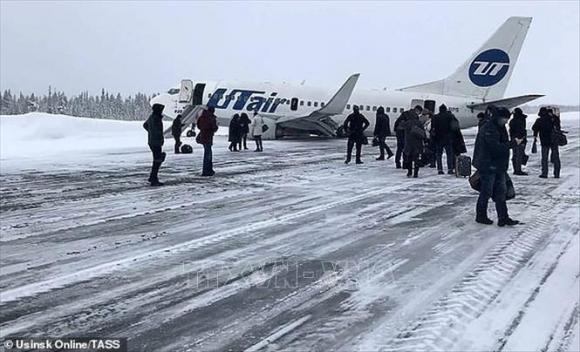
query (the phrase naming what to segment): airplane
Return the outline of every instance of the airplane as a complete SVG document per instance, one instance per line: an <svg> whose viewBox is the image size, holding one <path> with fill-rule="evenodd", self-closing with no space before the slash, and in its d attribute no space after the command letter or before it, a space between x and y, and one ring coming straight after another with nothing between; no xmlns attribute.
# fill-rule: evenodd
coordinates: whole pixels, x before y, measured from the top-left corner
<svg viewBox="0 0 580 352"><path fill-rule="evenodd" d="M400 113L419 105L436 114L438 105L445 104L460 122L461 129L477 125L477 114L493 104L510 109L539 98L544 95L533 94L504 98L504 94L516 63L531 22L532 17L509 17L496 32L451 75L443 79L393 90L355 89L360 74L352 74L335 93L329 89L287 84L228 82L194 82L188 79L182 80L180 88L172 88L167 93L156 96L149 102L163 104L166 108L163 114L172 119L181 114L184 127L193 124L203 109L213 106L220 125L227 125L234 114L247 113L251 118L256 111L261 115L268 128L262 138L267 139L314 136L335 137L343 136L342 123L356 104L372 125L365 132L372 136L374 125L374 114L379 106L383 106L392 123ZM168 128L165 133L169 137L171 133Z"/></svg>

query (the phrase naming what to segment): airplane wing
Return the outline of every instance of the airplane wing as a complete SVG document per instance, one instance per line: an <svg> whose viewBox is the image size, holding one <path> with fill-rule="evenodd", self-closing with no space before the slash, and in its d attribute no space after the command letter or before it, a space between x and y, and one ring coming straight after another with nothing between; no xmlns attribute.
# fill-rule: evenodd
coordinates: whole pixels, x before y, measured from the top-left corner
<svg viewBox="0 0 580 352"><path fill-rule="evenodd" d="M339 126L336 123L331 117L343 113L347 103L351 96L360 75L358 73L350 76L346 81L325 106L313 112L306 116L283 116L275 122L282 127L306 130L315 130L321 132L327 136L335 136Z"/></svg>
<svg viewBox="0 0 580 352"><path fill-rule="evenodd" d="M485 110L488 106L493 105L503 107L510 109L539 98L545 95L524 95L520 96L490 101L484 102L486 103L481 103L469 105L466 107L476 110Z"/></svg>

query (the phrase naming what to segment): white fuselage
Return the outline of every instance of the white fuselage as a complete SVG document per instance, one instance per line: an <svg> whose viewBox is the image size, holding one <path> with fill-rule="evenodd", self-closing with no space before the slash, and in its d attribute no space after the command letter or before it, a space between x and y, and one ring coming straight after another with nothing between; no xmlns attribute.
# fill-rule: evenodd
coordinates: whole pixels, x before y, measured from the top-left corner
<svg viewBox="0 0 580 352"><path fill-rule="evenodd" d="M258 111L265 119L275 126L275 122L282 117L296 117L307 116L319 109L330 100L336 90L310 87L299 85L263 83L239 83L222 81L215 83L205 82L201 104L214 106L216 115L221 125L226 125L233 115L245 112L251 117L254 111ZM382 106L390 117L391 126L403 110L407 110L416 105L426 106L430 104L429 108L436 113L440 104L445 104L448 108L459 119L462 129L477 125L476 113L467 105L482 103L482 99L437 95L432 94L392 90L376 90L355 88L343 113L330 117L337 125L341 125L345 119L352 111L353 105L358 105L362 114L366 116L371 124L366 133L372 135L374 127L377 107ZM178 89L173 89L168 93L155 97L152 103L160 103L166 106L164 113L168 117L173 118L182 112L186 104L179 103L179 96ZM282 137L286 135L300 135L300 125L295 129L280 130L275 137ZM316 134L316 131L304 131L303 135Z"/></svg>

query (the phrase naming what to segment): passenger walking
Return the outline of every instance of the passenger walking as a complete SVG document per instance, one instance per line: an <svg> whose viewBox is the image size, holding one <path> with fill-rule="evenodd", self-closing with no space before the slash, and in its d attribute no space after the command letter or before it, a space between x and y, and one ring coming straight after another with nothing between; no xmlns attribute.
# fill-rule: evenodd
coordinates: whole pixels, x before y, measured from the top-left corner
<svg viewBox="0 0 580 352"><path fill-rule="evenodd" d="M385 149L387 153L387 159L390 159L394 154L386 143L386 137L391 135L390 124L389 116L384 112L384 107L378 107L376 114L376 120L374 132L374 136L377 140L379 144L380 156L375 160L385 160Z"/></svg>
<svg viewBox="0 0 580 352"><path fill-rule="evenodd" d="M513 116L509 124L509 134L512 141L513 148L512 163L515 176L516 175L526 176L529 173L522 171L522 167L525 163L526 156L525 151L527 140L526 119L527 117L520 108L514 108ZM518 144L513 142L516 138L522 140L522 143Z"/></svg>
<svg viewBox="0 0 580 352"><path fill-rule="evenodd" d="M509 140L508 134L505 126L509 118L510 114L509 110L502 108L498 109L493 109L491 118L484 124L480 128L476 138L473 161L473 165L477 168L480 176L480 193L477 201L476 210L476 222L488 225L493 224L493 221L488 217L487 212L488 204L490 197L495 203L498 218L498 227L518 225L519 221L510 218L508 212L506 200L508 187L507 172L509 161L509 151L512 143ZM522 139L516 139L514 143L521 143Z"/></svg>
<svg viewBox="0 0 580 352"><path fill-rule="evenodd" d="M241 141L241 131L240 116L235 113L230 121L229 128L228 140L230 144L228 148L231 151L238 152L237 148Z"/></svg>
<svg viewBox="0 0 580 352"><path fill-rule="evenodd" d="M180 140L182 131L183 124L182 123L182 115L177 115L172 124L172 135L175 141L174 150L174 154L179 154L181 145L182 144Z"/></svg>
<svg viewBox="0 0 580 352"><path fill-rule="evenodd" d="M213 157L212 152L213 138L218 129L218 126L216 116L214 115L215 109L214 107L209 107L203 111L202 115L198 118L197 125L200 131L196 138L197 144L202 144L204 148L203 169L201 176L211 176L215 175L215 171L213 169Z"/></svg>
<svg viewBox="0 0 580 352"><path fill-rule="evenodd" d="M351 160L353 147L356 143L356 164L363 164L362 159L361 161L362 145L366 143L366 138L364 132L370 124L368 120L359 111L359 107L355 105L353 107L353 112L344 120L343 128L348 137L347 148L347 154L345 164L348 164Z"/></svg>
<svg viewBox="0 0 580 352"><path fill-rule="evenodd" d="M454 174L454 153L452 149L451 136L451 130L452 114L448 111L446 106L443 103L439 108L439 113L433 117L432 126L433 139L435 144L438 174L444 174L443 169L442 158L443 150L445 150L447 163L448 174Z"/></svg>
<svg viewBox="0 0 580 352"><path fill-rule="evenodd" d="M164 143L163 128L163 121L162 123L164 105L160 104L154 104L152 107L152 113L143 125L144 129L148 131L148 144L153 156L153 161L150 175L148 180L151 186L163 186L163 183L160 182L158 178L158 174L161 164L165 161L166 154L161 150Z"/></svg>
<svg viewBox="0 0 580 352"><path fill-rule="evenodd" d="M251 121L250 131L254 139L256 144L256 148L255 152L263 152L262 137L262 135L264 131L264 124L263 119L260 114L259 116L258 111L254 112L254 116L252 122Z"/></svg>
<svg viewBox="0 0 580 352"><path fill-rule="evenodd" d="M241 113L240 118L241 133L239 145L239 149L241 152L242 148L242 145L244 150L247 150L247 136L249 132L249 125L251 124L251 120L250 119L246 113Z"/></svg>
<svg viewBox="0 0 580 352"><path fill-rule="evenodd" d="M404 125L403 125L405 133L404 137L405 139L404 155L407 171L407 177L418 177L420 157L423 151L423 144L426 134L423 126L419 119L419 115L422 110L422 106L418 105L411 110L406 111L402 114L406 114Z"/></svg>
<svg viewBox="0 0 580 352"><path fill-rule="evenodd" d="M559 149L556 143L553 144L552 137L555 127L559 127L555 119L551 116L546 108L542 107L539 111L538 116L539 116L532 127L534 135L534 143L537 143L538 135L540 139L541 149L541 173L540 178L547 178L549 170L548 166L549 160L554 161L554 177L559 179L560 171Z"/></svg>
<svg viewBox="0 0 580 352"><path fill-rule="evenodd" d="M403 112L397 119L394 124L394 128L396 136L397 144L395 158L396 169L401 169L401 159L403 156L403 165L405 162L403 152L405 145L405 137L404 124L406 116Z"/></svg>

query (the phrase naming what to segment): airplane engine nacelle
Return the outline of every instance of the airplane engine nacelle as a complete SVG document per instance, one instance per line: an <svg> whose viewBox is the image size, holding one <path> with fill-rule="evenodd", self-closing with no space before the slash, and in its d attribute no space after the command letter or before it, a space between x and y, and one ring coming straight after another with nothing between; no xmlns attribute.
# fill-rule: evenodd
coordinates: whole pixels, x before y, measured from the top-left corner
<svg viewBox="0 0 580 352"><path fill-rule="evenodd" d="M265 126L268 126L268 129L262 135L262 139L265 140L272 140L277 138L277 126L274 120L271 119L266 117L263 117L263 121Z"/></svg>

